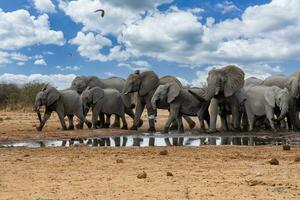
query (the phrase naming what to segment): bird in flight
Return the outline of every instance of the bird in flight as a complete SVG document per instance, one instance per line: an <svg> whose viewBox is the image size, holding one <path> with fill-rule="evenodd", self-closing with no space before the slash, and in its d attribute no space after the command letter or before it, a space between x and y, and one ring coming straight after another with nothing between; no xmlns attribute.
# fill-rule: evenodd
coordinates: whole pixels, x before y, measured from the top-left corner
<svg viewBox="0 0 300 200"><path fill-rule="evenodd" d="M98 9L93 12L97 13L95 12L101 12L101 17L104 17L105 13L106 12L102 9Z"/></svg>

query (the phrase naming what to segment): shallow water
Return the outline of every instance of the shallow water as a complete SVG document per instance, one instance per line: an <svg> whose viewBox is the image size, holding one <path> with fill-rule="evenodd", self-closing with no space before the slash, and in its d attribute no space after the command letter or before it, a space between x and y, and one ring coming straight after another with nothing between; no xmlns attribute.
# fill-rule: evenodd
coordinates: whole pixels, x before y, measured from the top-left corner
<svg viewBox="0 0 300 200"><path fill-rule="evenodd" d="M83 138L79 139L71 138L67 139L51 140L37 140L15 141L0 144L0 147L28 147L32 148L47 147L67 147L77 145L83 145L95 147L146 147L155 146L159 147L170 146L175 146L196 147L206 145L212 145L216 146L225 145L250 146L267 145L277 145L288 144L300 147L300 138L271 137L265 136L219 136L197 135L189 135L183 134L179 135L171 134L166 135L158 134L151 135L147 134L141 135L113 136L98 137L96 138Z"/></svg>

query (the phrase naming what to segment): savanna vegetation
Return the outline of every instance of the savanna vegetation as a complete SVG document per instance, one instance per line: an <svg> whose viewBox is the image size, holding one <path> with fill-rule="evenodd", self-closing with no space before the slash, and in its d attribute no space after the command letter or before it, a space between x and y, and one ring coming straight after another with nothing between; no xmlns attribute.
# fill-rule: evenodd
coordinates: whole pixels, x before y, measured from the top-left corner
<svg viewBox="0 0 300 200"><path fill-rule="evenodd" d="M35 101L35 97L38 92L46 85L45 83L31 82L24 85L20 86L19 86L15 84L11 84L1 83L0 86L0 109L3 110L14 110L29 111L33 110L33 106Z"/></svg>

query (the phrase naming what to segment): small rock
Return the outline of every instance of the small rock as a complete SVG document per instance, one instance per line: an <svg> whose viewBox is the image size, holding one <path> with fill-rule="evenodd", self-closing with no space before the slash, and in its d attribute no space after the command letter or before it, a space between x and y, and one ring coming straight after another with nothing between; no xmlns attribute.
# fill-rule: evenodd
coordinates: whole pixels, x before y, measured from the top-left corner
<svg viewBox="0 0 300 200"><path fill-rule="evenodd" d="M296 157L294 160L294 162L300 162L300 157Z"/></svg>
<svg viewBox="0 0 300 200"><path fill-rule="evenodd" d="M137 177L139 179L143 179L147 178L147 174L144 170L143 172L138 174Z"/></svg>
<svg viewBox="0 0 300 200"><path fill-rule="evenodd" d="M275 158L273 158L269 161L268 162L269 164L274 165L279 165L279 161Z"/></svg>
<svg viewBox="0 0 300 200"><path fill-rule="evenodd" d="M285 144L282 146L283 150L288 151L291 149L290 145L286 144Z"/></svg>
<svg viewBox="0 0 300 200"><path fill-rule="evenodd" d="M259 172L257 172L256 175L256 177L262 176L263 175Z"/></svg>
<svg viewBox="0 0 300 200"><path fill-rule="evenodd" d="M167 150L164 150L160 151L159 155L168 155L168 151Z"/></svg>
<svg viewBox="0 0 300 200"><path fill-rule="evenodd" d="M166 175L168 176L172 176L174 175L170 172L167 172Z"/></svg>
<svg viewBox="0 0 300 200"><path fill-rule="evenodd" d="M125 162L121 159L118 159L117 158L116 163L123 163Z"/></svg>
<svg viewBox="0 0 300 200"><path fill-rule="evenodd" d="M249 186L263 185L267 184L262 181L256 180L247 180L249 181L245 181L247 182Z"/></svg>
<svg viewBox="0 0 300 200"><path fill-rule="evenodd" d="M28 154L26 154L22 157L29 157L31 155Z"/></svg>

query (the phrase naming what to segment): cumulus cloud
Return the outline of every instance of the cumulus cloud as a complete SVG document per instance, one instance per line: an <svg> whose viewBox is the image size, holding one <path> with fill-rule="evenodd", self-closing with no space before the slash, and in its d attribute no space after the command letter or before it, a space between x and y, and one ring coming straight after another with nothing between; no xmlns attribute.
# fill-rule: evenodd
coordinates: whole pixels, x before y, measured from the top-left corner
<svg viewBox="0 0 300 200"><path fill-rule="evenodd" d="M141 1L123 0L112 0L108 1L100 0L83 0L71 1L59 0L59 8L64 11L66 15L70 16L73 21L77 23L83 24L83 31L95 31L99 33L106 34L110 33L115 35L119 34L122 30L124 25L132 22L141 17L139 14L143 14L147 10L152 11L158 6L165 3L170 3L170 0L145 0ZM98 13L94 13L94 11L99 8L104 9L106 12L105 17L101 18Z"/></svg>
<svg viewBox="0 0 300 200"><path fill-rule="evenodd" d="M10 52L0 51L0 64L11 63L15 61L18 62L18 61L23 63L29 60L31 58L23 54L16 52Z"/></svg>
<svg viewBox="0 0 300 200"><path fill-rule="evenodd" d="M54 13L55 11L55 6L52 2L51 0L32 0L35 8L36 9L41 13Z"/></svg>
<svg viewBox="0 0 300 200"><path fill-rule="evenodd" d="M0 82L3 83L13 83L19 85L23 85L27 83L31 82L48 83L55 87L59 89L65 89L70 87L72 80L77 76L74 74L69 74L65 75L61 74L49 74L51 75L35 74L28 75L20 74L12 74L6 73L2 75L0 75Z"/></svg>
<svg viewBox="0 0 300 200"><path fill-rule="evenodd" d="M22 9L10 12L5 12L0 9L0 49L5 50L14 50L33 45L38 44L47 44L64 45L64 36L62 31L55 31L50 29L48 14L44 14L37 17L33 16L26 10Z"/></svg>
<svg viewBox="0 0 300 200"><path fill-rule="evenodd" d="M77 66L56 66L56 68L62 71L77 71L81 69L81 67Z"/></svg>
<svg viewBox="0 0 300 200"><path fill-rule="evenodd" d="M135 60L137 61L132 61L131 63L137 66L141 67L150 68L151 66L147 61L141 60Z"/></svg>
<svg viewBox="0 0 300 200"><path fill-rule="evenodd" d="M220 11L221 9L221 13L224 14L232 12L241 11L233 2L229 1L225 0L227 1L225 1L221 3L217 3L216 6Z"/></svg>
<svg viewBox="0 0 300 200"><path fill-rule="evenodd" d="M37 65L41 65L46 66L47 64L45 60L43 59L38 59L34 61L34 64Z"/></svg>
<svg viewBox="0 0 300 200"><path fill-rule="evenodd" d="M149 57L161 61L167 61L190 67L199 67L215 65L223 66L229 63L234 63L244 66L244 70L254 74L250 67L257 69L259 75L276 73L276 71L268 70L268 66L275 66L280 62L300 59L300 49L300 2L296 0L273 0L267 4L251 6L240 12L241 16L233 18L217 21L212 17L207 17L204 23L199 18L202 12L202 8L187 9L183 10L173 6L166 10L160 11L157 6L169 1L133 1L128 0L122 1L83 0L71 1L60 0L59 7L74 21L83 25L83 28L70 43L78 46L77 50L82 56L92 60L105 61L116 60L121 62L119 66L134 70L135 64L128 60L138 60L144 57ZM225 13L240 10L230 1L225 1L217 6ZM102 8L107 11L106 15L103 19L93 12L96 8ZM115 37L112 43L111 36Z"/></svg>
<svg viewBox="0 0 300 200"><path fill-rule="evenodd" d="M131 64L127 63L120 63L116 66L120 67L124 67L130 69L132 71L138 70L143 71L145 71L149 69L146 67L133 67Z"/></svg>

